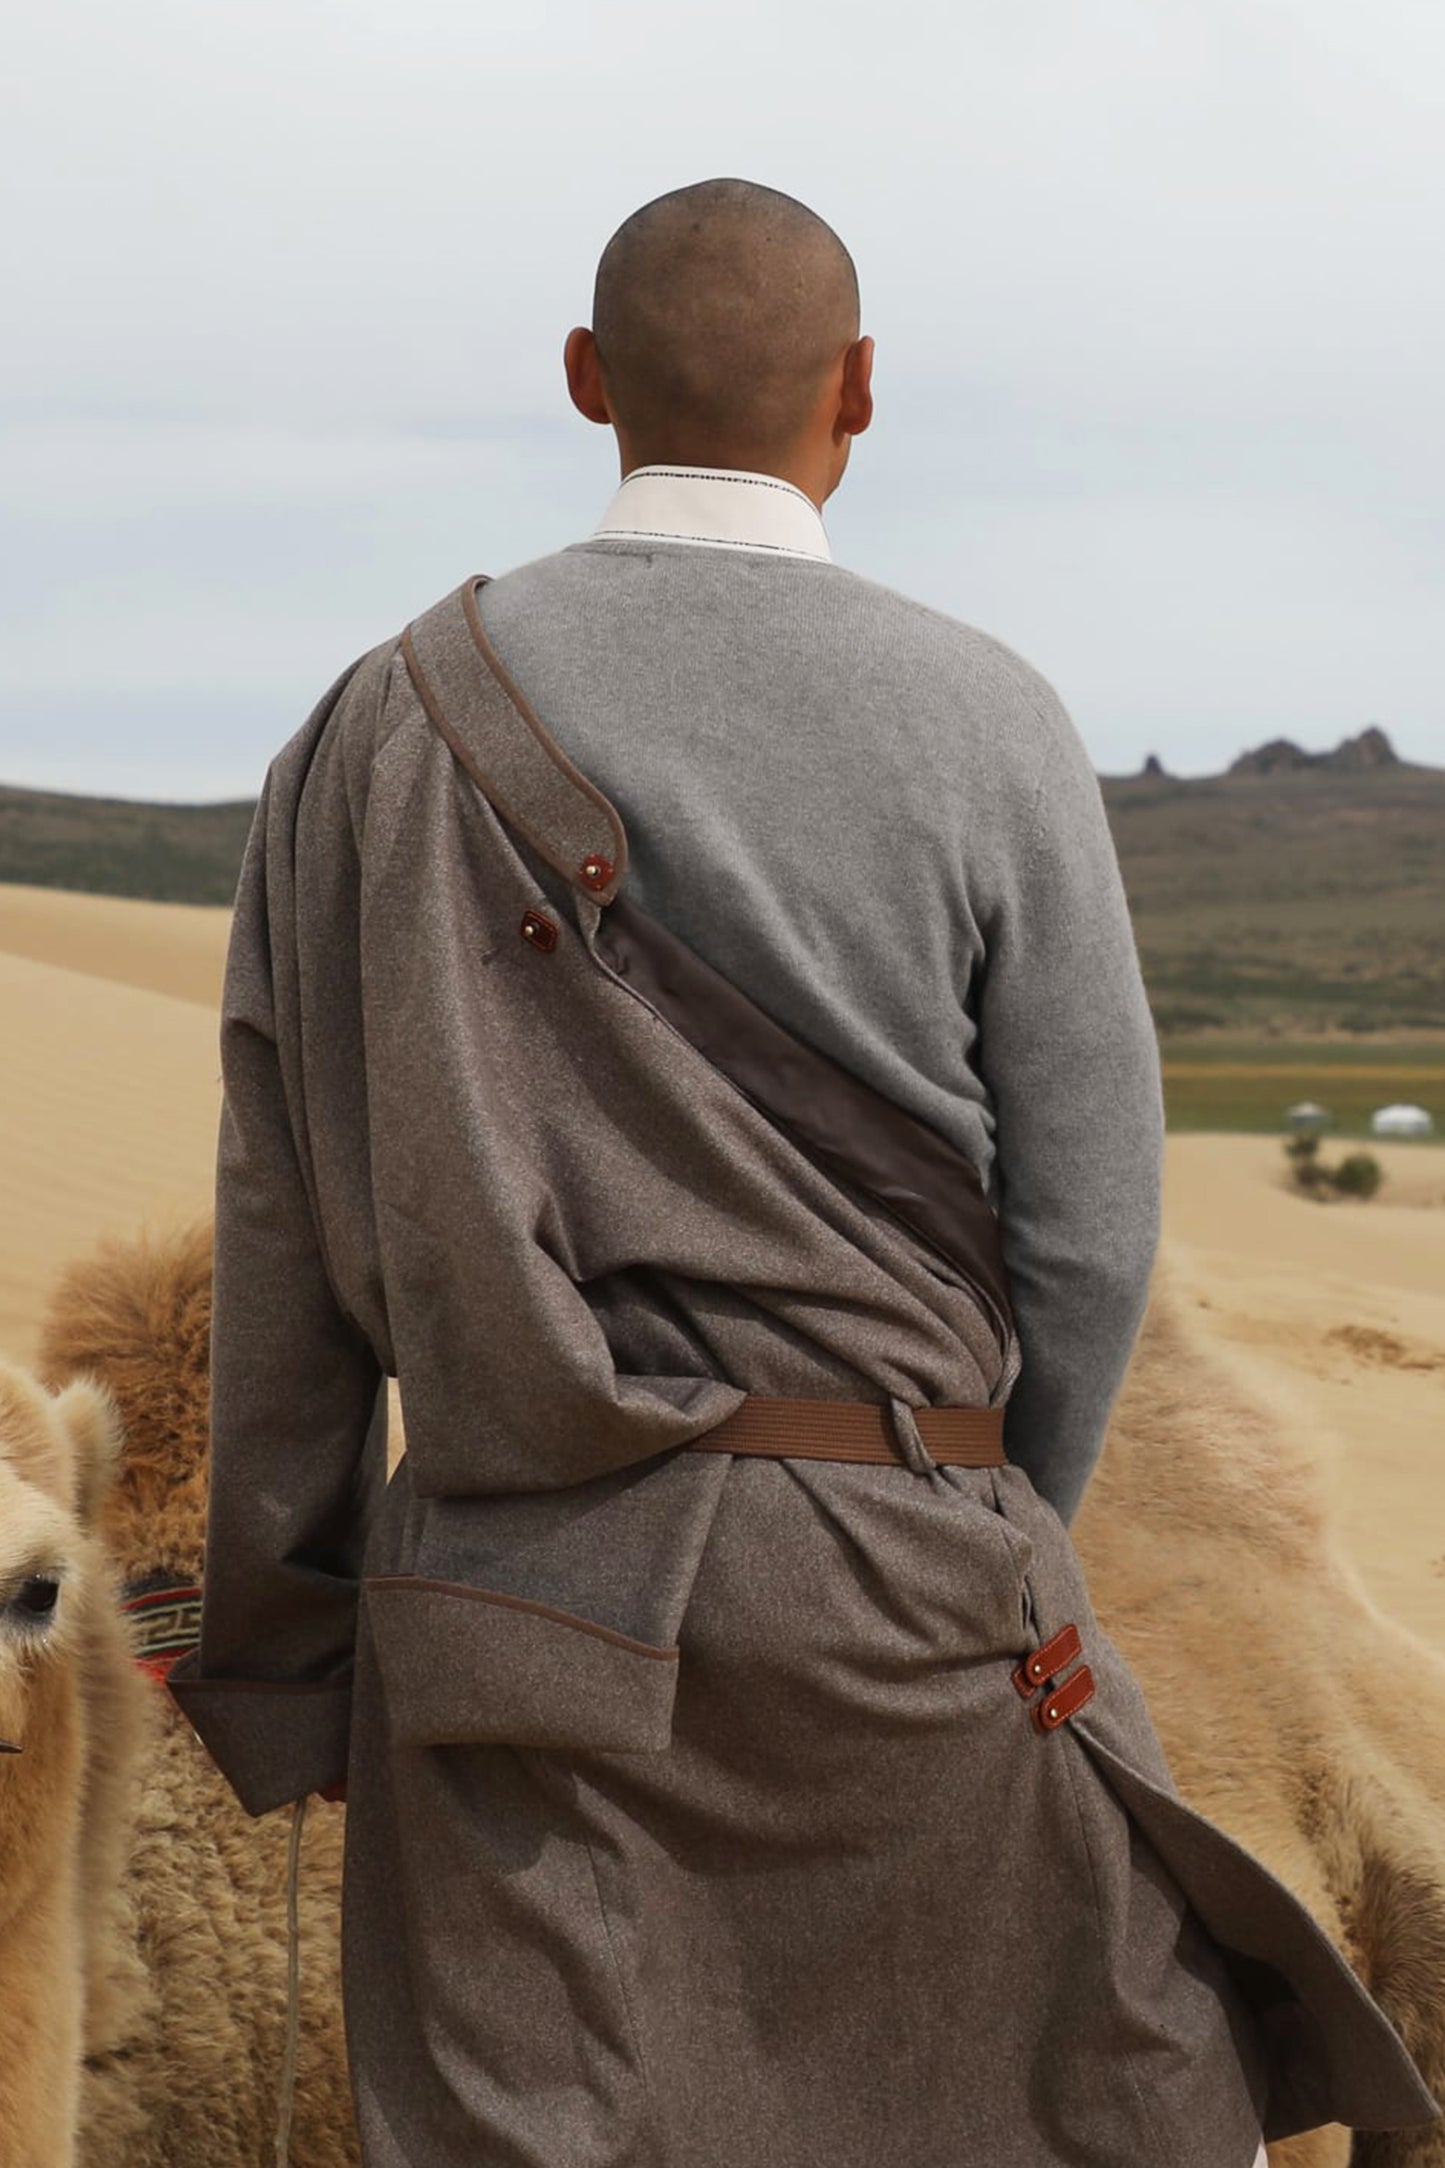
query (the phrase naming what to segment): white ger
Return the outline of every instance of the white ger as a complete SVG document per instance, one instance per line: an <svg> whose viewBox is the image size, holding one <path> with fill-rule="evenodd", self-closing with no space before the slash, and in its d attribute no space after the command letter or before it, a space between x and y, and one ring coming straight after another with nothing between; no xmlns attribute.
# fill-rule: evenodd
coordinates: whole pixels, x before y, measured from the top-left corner
<svg viewBox="0 0 1445 2168"><path fill-rule="evenodd" d="M1394 1103L1375 1110L1371 1117L1371 1132L1378 1136L1421 1137L1432 1135L1434 1128L1433 1118L1427 1110L1419 1106L1406 1103Z"/></svg>

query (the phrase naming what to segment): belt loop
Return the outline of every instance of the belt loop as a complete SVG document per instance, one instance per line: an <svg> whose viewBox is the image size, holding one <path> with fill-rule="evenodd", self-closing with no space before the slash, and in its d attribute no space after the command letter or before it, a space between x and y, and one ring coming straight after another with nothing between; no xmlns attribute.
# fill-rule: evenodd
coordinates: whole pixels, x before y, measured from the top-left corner
<svg viewBox="0 0 1445 2168"><path fill-rule="evenodd" d="M935 1472L935 1465L926 1447L913 1408L896 1397L890 1397L889 1404L896 1444L903 1463L915 1474L928 1475Z"/></svg>

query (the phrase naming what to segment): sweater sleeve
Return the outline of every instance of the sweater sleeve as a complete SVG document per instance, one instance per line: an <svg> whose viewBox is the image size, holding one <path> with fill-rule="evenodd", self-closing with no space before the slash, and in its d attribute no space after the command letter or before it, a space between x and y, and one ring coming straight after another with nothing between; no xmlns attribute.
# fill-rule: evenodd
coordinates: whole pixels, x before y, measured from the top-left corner
<svg viewBox="0 0 1445 2168"><path fill-rule="evenodd" d="M216 1164L209 1511L199 1650L172 1669L170 1690L245 1807L254 1814L328 1784L345 1774L349 1738L350 1682L361 1557L372 1506L385 1472L386 1402L383 1371L373 1347L337 1297L312 1191L294 1007L294 787L279 788L275 763L258 805L238 887L220 1022L223 1098ZM344 875L349 838L335 821L327 850Z"/></svg>
<svg viewBox="0 0 1445 2168"><path fill-rule="evenodd" d="M1005 1449L1066 1521L1072 1517L1103 1445L1106 1425L1142 1319L1159 1234L1164 1112L1157 1050L1123 887L1096 777L1073 725L1050 695L1043 767L1024 838L1006 871L985 938L986 951L979 1011L978 1062L995 1110L996 1191L1020 1345L1021 1367L1005 1412Z"/></svg>

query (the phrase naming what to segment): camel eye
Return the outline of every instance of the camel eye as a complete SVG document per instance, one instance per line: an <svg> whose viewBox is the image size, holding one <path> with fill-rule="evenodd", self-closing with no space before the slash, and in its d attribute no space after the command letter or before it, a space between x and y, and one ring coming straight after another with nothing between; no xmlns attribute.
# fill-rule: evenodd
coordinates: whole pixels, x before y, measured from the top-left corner
<svg viewBox="0 0 1445 2168"><path fill-rule="evenodd" d="M59 1593L59 1581L49 1576L37 1575L28 1577L22 1582L10 1600L8 1608L15 1617L27 1622L44 1620L54 1613Z"/></svg>

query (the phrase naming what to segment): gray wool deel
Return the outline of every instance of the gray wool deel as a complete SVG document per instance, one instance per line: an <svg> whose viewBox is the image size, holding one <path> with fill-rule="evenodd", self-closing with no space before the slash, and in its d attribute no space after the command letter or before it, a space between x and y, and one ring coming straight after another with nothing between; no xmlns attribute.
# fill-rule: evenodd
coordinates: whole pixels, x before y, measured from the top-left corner
<svg viewBox="0 0 1445 2168"><path fill-rule="evenodd" d="M1393 2027L1308 1912L1268 1870L1179 1797L1139 1688L1095 1617L1068 1532L1029 1467L1066 1502L1095 1452L1155 1242L1158 1074L1113 856L1078 740L1026 671L989 643L815 566L708 567L705 599L683 554L607 543L448 597L345 674L270 766L243 865L223 999L207 1566L199 1649L170 1673L173 1694L252 1813L347 1779L343 1968L348 2048L365 2168L868 2168L1248 2166L1259 2143L1334 2120L1367 2130L1430 2121L1437 2109ZM991 1129L1005 1228L1026 1167L1011 1307L988 1301L991 1259L931 1240L888 1165L878 1186L842 1177L802 1136L827 1055L933 1126L952 1088L961 1158ZM693 1449L757 1399L886 1408L899 1452L868 1464ZM1035 1364L1010 1464L936 1465L921 1442L926 1411L1011 1416ZM707 986L751 995L776 1071L743 1089L710 1042ZM857 693L846 791L828 760L827 699L801 700L827 650L839 717ZM626 635L697 604L690 639L656 634L626 702ZM1089 1422L1072 1416L1067 1371L1097 1334ZM398 1381L407 1449L387 1480L386 1378ZM756 754L749 852L726 809ZM745 625L761 663L706 681ZM615 928L643 921L654 944L646 983ZM862 1059L847 1034L865 986L875 1015ZM766 924L748 919L763 870L782 900ZM962 748L946 784L937 745Z"/></svg>

